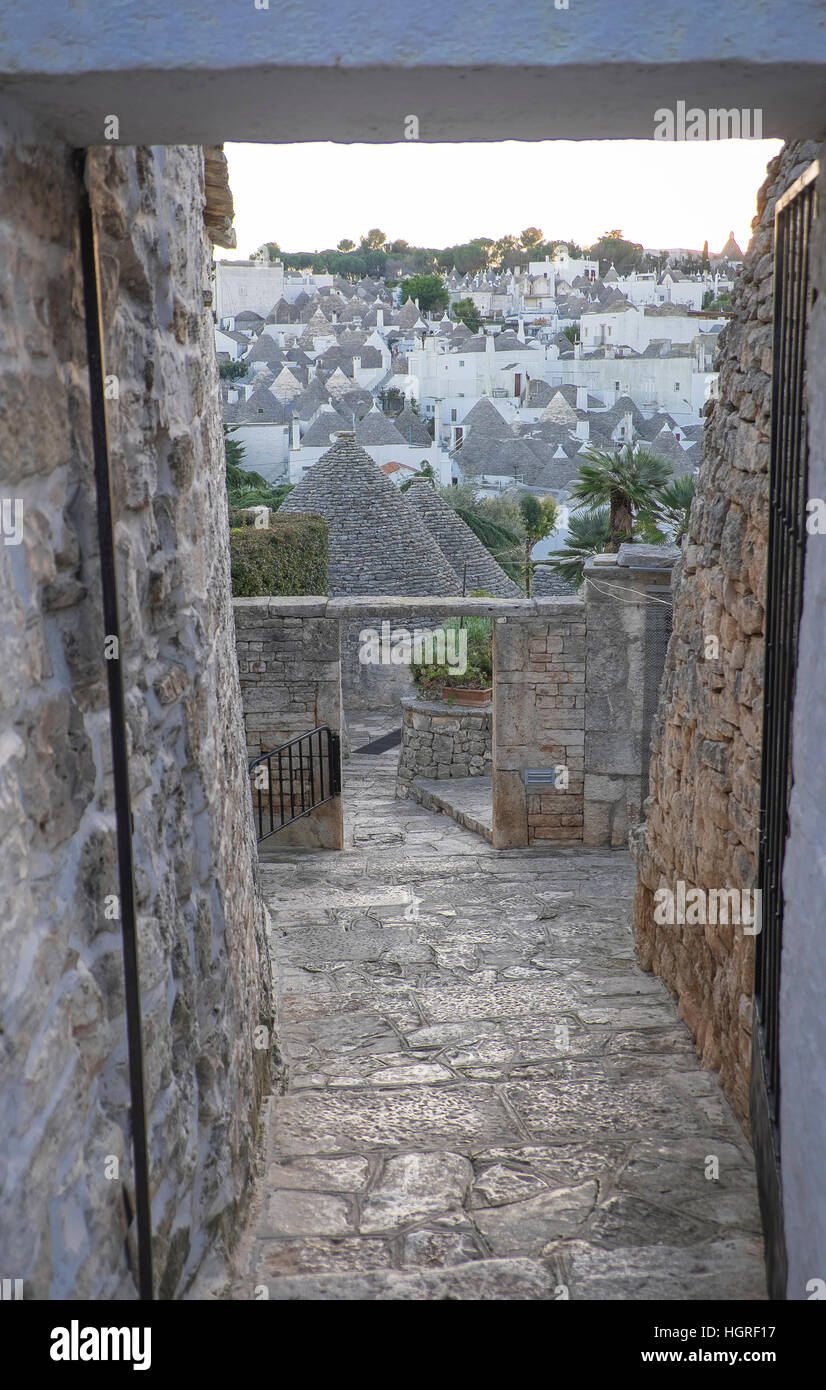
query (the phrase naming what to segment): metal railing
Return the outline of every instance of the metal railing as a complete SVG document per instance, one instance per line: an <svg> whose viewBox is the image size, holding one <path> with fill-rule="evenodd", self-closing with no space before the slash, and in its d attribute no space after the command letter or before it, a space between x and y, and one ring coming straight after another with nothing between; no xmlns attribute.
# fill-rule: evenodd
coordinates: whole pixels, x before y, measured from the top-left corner
<svg viewBox="0 0 826 1390"><path fill-rule="evenodd" d="M259 843L341 794L341 750L340 735L328 726L319 726L253 759L249 764L254 813Z"/></svg>

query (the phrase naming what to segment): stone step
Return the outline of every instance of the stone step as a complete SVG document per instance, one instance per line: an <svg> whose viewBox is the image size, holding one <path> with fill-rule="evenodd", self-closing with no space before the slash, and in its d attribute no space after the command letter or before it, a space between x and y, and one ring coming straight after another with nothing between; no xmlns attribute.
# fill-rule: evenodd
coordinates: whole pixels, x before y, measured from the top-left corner
<svg viewBox="0 0 826 1390"><path fill-rule="evenodd" d="M465 778L427 779L417 778L405 785L409 799L429 810L445 814L462 827L479 835L492 844L492 777L471 777Z"/></svg>

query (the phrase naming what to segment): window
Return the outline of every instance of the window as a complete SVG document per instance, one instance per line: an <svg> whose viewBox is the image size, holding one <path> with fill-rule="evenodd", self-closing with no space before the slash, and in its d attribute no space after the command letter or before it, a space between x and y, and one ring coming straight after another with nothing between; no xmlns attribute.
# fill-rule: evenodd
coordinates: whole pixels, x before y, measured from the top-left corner
<svg viewBox="0 0 826 1390"><path fill-rule="evenodd" d="M620 383L619 381L615 381L614 385L614 389L618 391L619 391L620 387Z"/></svg>
<svg viewBox="0 0 826 1390"><path fill-rule="evenodd" d="M463 368L465 364L464 360L459 360L459 361L458 365Z"/></svg>
<svg viewBox="0 0 826 1390"><path fill-rule="evenodd" d="M679 382L675 382L674 386L674 390L678 392L681 388Z"/></svg>
<svg viewBox="0 0 826 1390"><path fill-rule="evenodd" d="M457 412L456 408L451 408L451 421L455 422L457 418Z"/></svg>

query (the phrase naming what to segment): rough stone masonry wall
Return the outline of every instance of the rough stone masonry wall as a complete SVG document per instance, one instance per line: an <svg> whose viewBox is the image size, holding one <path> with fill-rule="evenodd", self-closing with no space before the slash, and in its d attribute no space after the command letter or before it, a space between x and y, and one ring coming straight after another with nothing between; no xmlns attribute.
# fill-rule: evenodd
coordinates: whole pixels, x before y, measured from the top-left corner
<svg viewBox="0 0 826 1390"><path fill-rule="evenodd" d="M336 732L341 730L341 682L339 622L325 617L326 598L237 598L233 600L237 651L249 761L312 729L326 725ZM339 798L312 811L310 815L277 832L273 846L298 845L335 849L343 846L342 802Z"/></svg>
<svg viewBox="0 0 826 1390"><path fill-rule="evenodd" d="M785 150L772 163L759 197L753 237L733 297L733 318L720 338L719 398L708 406L701 470L688 533L674 579L674 625L653 736L647 821L633 841L638 869L635 928L640 963L661 976L678 999L679 1013L693 1032L705 1066L715 1069L740 1119L747 1125L751 1035L754 939L733 925L669 926L654 923L654 890L684 881L689 888L753 888L757 873L765 570L767 543L767 472L770 442L770 378L772 354L772 262L774 201L818 153L815 144Z"/></svg>
<svg viewBox="0 0 826 1390"><path fill-rule="evenodd" d="M232 1238L247 1184L258 1102L266 1082L268 1051L254 1049L253 1029L270 1021L264 913L254 886L255 847L248 799L228 568L228 526L216 372L204 291L209 288L211 250L202 231L203 156L196 148L104 150L94 154L94 198L99 222L108 372L119 378L119 400L108 403L132 782L156 1287L161 1297L180 1296L198 1275L220 1277L221 1255ZM120 925L105 915L105 898L118 892L107 703L77 231L78 187L67 149L20 123L0 133L0 315L4 344L0 367L3 445L0 495L23 502L24 542L0 547L3 678L0 688L0 875L7 890L0 926L1 1232L4 1277L22 1278L28 1298L134 1298L134 1266L126 1255L127 1210L134 1211Z"/></svg>
<svg viewBox="0 0 826 1390"><path fill-rule="evenodd" d="M497 619L494 624L493 814L494 846L504 848L566 840L583 840L583 781L585 725L585 607L579 599L538 599L535 604L542 617L528 620ZM569 785L533 791L524 786L524 769L566 766Z"/></svg>
<svg viewBox="0 0 826 1390"><path fill-rule="evenodd" d="M435 779L491 776L492 712L490 707L464 709L438 701L406 698L402 700L401 748L397 776L401 789L416 777Z"/></svg>

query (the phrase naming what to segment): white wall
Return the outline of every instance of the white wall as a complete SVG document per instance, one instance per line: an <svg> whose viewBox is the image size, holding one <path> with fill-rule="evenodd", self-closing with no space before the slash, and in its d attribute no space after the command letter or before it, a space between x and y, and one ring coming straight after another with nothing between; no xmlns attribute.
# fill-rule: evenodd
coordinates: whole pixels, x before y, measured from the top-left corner
<svg viewBox="0 0 826 1390"><path fill-rule="evenodd" d="M280 262L270 265L244 261L239 262L217 261L215 269L215 308L219 324L245 310L250 310L259 314L265 319L283 293L284 271Z"/></svg>

